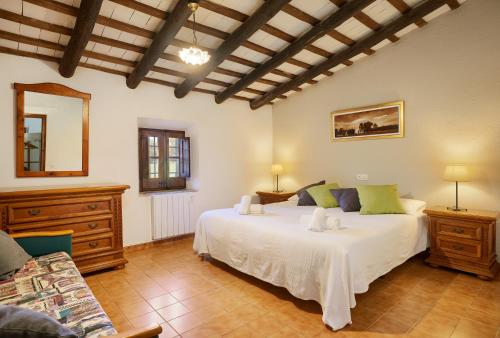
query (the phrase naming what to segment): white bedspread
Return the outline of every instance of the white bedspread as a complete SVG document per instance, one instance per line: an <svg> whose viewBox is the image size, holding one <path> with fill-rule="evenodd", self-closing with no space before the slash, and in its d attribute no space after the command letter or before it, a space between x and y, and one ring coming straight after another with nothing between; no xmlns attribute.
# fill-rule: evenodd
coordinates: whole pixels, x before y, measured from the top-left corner
<svg viewBox="0 0 500 338"><path fill-rule="evenodd" d="M321 304L323 312L323 321L335 330L340 329L351 322L350 308L356 307L355 294L367 292L370 283L419 252L426 250L427 236L427 229L424 216L398 215L360 215L356 212L344 213L340 208L328 209L326 214L340 217L342 230L319 232L308 231L299 221L300 215L312 213L314 207L297 207L294 202L284 202L265 206L266 215L240 215L232 209L213 210L203 213L198 220L193 249L200 254L208 254L214 258L226 263L236 269L270 283L287 288L292 295L305 300L315 300Z"/></svg>

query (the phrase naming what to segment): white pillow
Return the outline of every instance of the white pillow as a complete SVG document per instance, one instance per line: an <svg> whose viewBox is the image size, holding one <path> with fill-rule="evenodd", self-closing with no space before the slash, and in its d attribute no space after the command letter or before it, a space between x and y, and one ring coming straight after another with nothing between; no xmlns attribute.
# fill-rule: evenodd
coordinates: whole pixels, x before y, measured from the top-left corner
<svg viewBox="0 0 500 338"><path fill-rule="evenodd" d="M299 199L298 195L296 194L292 195L288 200L289 201L298 201Z"/></svg>
<svg viewBox="0 0 500 338"><path fill-rule="evenodd" d="M413 215L419 215L422 213L426 206L426 202L419 200L412 199L400 198L401 205L402 205L404 209L406 214Z"/></svg>

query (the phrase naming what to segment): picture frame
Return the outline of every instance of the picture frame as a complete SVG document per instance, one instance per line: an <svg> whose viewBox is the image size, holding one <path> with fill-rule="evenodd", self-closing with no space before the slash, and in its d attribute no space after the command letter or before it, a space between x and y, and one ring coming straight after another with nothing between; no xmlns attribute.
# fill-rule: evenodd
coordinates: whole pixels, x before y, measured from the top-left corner
<svg viewBox="0 0 500 338"><path fill-rule="evenodd" d="M404 137L404 101L397 101L368 106L340 110L332 112L330 121L331 137L331 142L373 139L396 138L400 138Z"/></svg>

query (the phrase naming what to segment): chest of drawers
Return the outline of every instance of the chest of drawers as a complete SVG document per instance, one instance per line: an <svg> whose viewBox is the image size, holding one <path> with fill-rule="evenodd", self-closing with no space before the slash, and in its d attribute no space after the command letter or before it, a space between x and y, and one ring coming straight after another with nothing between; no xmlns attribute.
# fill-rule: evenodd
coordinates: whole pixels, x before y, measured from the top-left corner
<svg viewBox="0 0 500 338"><path fill-rule="evenodd" d="M123 255L122 226L122 206L121 196L129 186L123 185L112 186L76 187L59 189L0 191L0 223L1 229L10 233L41 231L73 230L73 258L81 273L85 273L103 269L122 266L127 262Z"/></svg>
<svg viewBox="0 0 500 338"><path fill-rule="evenodd" d="M496 260L496 223L498 215L496 212L482 211L449 211L443 207L428 208L424 212L429 216L429 227L430 255L426 261L433 266L442 266L457 269L476 274L483 279L493 279L498 271L499 266Z"/></svg>

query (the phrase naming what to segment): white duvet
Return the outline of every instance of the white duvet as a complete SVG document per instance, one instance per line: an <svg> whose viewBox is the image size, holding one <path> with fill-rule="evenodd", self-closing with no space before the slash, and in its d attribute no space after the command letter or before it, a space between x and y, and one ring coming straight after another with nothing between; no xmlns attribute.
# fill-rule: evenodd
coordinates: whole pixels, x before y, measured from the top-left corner
<svg viewBox="0 0 500 338"><path fill-rule="evenodd" d="M275 285L287 288L292 295L305 300L315 300L321 304L323 312L323 321L335 330L340 329L351 322L350 308L356 307L355 294L367 292L370 283L416 254L426 249L427 237L425 218L421 215L361 215L357 212L344 213L340 208L327 209L327 214L340 217L343 229L324 232L311 232L298 222L301 215L312 213L314 207L297 207L295 202L284 202L264 206L266 213L262 215L240 215L232 209L209 210L200 216L195 233L194 250L199 254L208 254L238 270Z"/></svg>

